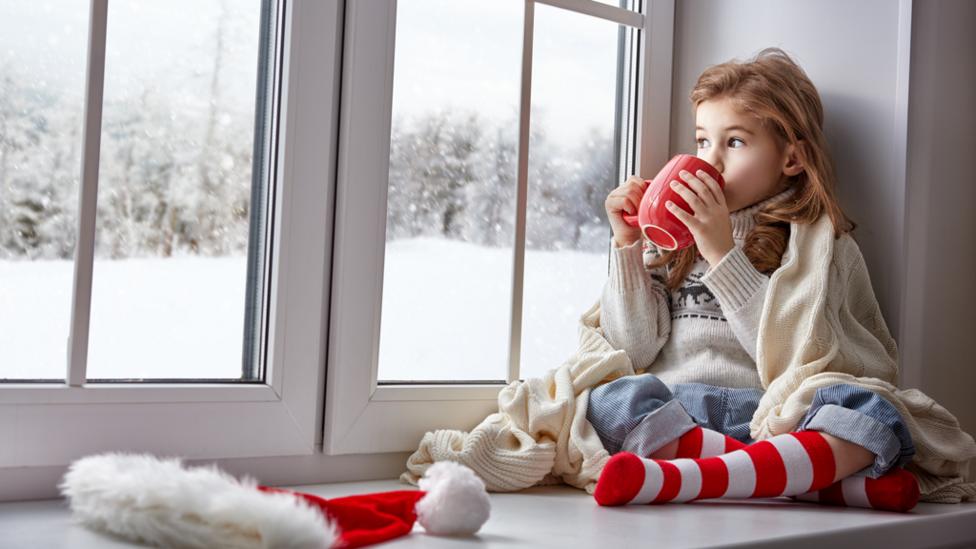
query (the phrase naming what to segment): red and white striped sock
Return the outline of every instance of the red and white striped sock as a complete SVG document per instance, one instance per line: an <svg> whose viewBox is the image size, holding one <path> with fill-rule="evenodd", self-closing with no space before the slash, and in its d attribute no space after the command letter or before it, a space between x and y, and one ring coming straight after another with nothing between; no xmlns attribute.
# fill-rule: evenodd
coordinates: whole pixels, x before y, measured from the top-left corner
<svg viewBox="0 0 976 549"><path fill-rule="evenodd" d="M822 489L833 483L835 468L833 452L823 435L816 431L808 430L778 435L718 456L697 459L681 458L670 460L646 459L625 451L615 455L605 464L593 495L600 505L613 505L680 502L713 498L752 498L797 495Z"/></svg>
<svg viewBox="0 0 976 549"><path fill-rule="evenodd" d="M893 467L885 474L875 479L864 477L850 476L820 490L792 496L794 500L832 505L861 507L906 512L915 507L920 497L920 492L917 480L912 473L901 467Z"/></svg>
<svg viewBox="0 0 976 549"><path fill-rule="evenodd" d="M675 458L703 458L716 456L743 448L747 445L722 433L696 425L696 426L679 437Z"/></svg>

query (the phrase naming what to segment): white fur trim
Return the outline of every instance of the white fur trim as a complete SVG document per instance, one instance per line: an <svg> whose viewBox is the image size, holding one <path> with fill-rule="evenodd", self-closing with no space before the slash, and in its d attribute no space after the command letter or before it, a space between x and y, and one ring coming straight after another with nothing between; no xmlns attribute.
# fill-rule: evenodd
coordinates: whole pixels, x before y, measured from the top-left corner
<svg viewBox="0 0 976 549"><path fill-rule="evenodd" d="M320 549L331 546L337 538L336 528L317 510L293 494L271 494L258 491L256 480L246 477L240 481L213 466L184 469L180 459L159 459L153 456L109 453L82 458L72 463L59 488L68 499L77 521L90 527L139 542L168 547L202 548L261 548Z"/></svg>
<svg viewBox="0 0 976 549"><path fill-rule="evenodd" d="M415 508L419 522L430 534L445 535L472 534L478 531L490 515L490 500L486 491L484 482L469 468L461 464L442 460L431 465L419 481L419 488L427 493L416 503Z"/></svg>

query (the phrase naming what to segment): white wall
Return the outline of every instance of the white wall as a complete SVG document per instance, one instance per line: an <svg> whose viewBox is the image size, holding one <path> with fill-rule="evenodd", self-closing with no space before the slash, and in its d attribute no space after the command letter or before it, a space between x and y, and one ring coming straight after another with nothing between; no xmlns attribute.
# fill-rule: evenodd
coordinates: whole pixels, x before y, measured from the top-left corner
<svg viewBox="0 0 976 549"><path fill-rule="evenodd" d="M938 2L916 1L913 6L911 68L909 112L907 223L905 310L904 327L906 343L902 360L921 365L905 383L925 391L954 414L968 433L976 435L976 347L976 219L976 177L972 161L976 156L976 33L976 3L969 0L943 0ZM976 476L976 459L970 466Z"/></svg>
<svg viewBox="0 0 976 549"><path fill-rule="evenodd" d="M920 388L956 415L965 431L976 434L976 405L970 395L976 391L976 352L963 345L973 340L976 309L976 185L971 162L958 162L975 155L976 43L972 29L976 22L976 2L957 0L934 2L875 0L852 2L839 0L773 1L682 0L676 3L671 133L671 153L694 153L694 117L688 97L697 78L706 67L732 59L746 60L765 47L777 45L797 60L817 87L825 107L825 130L838 175L838 193L844 210L859 225L854 234L866 259L878 300L901 354L902 386Z"/></svg>

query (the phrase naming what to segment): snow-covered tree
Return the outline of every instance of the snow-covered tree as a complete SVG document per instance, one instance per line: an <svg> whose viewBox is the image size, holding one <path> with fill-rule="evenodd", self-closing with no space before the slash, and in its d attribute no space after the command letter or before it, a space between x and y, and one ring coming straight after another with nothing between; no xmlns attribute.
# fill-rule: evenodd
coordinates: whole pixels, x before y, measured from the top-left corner
<svg viewBox="0 0 976 549"><path fill-rule="evenodd" d="M79 120L76 110L40 83L32 82L8 63L0 71L0 258L13 257L46 258L69 257L74 247L77 201L77 183L80 167L78 154Z"/></svg>
<svg viewBox="0 0 976 549"><path fill-rule="evenodd" d="M472 113L432 112L418 118L412 127L400 117L395 118L391 133L390 173L387 207L387 239L432 235L492 246L513 246L518 152L517 115L507 120L485 121ZM604 224L603 205L606 195L613 186L612 143L597 129L591 130L588 138L568 154L547 139L545 111L537 109L533 114L529 148L526 246L530 249L591 249L591 238L586 237L595 225Z"/></svg>
<svg viewBox="0 0 976 549"><path fill-rule="evenodd" d="M569 239L574 250L601 251L606 248L610 231L604 205L606 198L610 191L618 185L617 176L617 164L614 157L612 136L604 128L592 127L588 131L586 137L571 156L574 160L564 193L565 198L563 214L571 220L571 235Z"/></svg>
<svg viewBox="0 0 976 549"><path fill-rule="evenodd" d="M518 142L517 124L502 123L493 127L486 133L488 137L479 153L479 177L470 185L466 187L465 199L467 203L462 232L465 241L492 246L509 246L513 244L515 213L515 200L517 177Z"/></svg>

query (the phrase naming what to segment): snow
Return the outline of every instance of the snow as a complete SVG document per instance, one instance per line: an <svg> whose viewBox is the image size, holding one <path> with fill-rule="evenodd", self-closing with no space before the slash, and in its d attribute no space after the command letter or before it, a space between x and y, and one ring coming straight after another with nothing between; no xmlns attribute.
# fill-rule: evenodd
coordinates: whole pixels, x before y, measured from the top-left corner
<svg viewBox="0 0 976 549"><path fill-rule="evenodd" d="M96 260L94 264L88 371L89 378L240 378L244 313L245 257L236 257L206 258L199 257ZM66 352L71 306L73 267L71 260L39 260L35 261L0 261L0 308L3 312L0 322L0 378L29 378L46 379L63 377L67 366Z"/></svg>
<svg viewBox="0 0 976 549"><path fill-rule="evenodd" d="M246 261L244 257L186 257L95 260L88 369L90 378L239 378L241 370ZM389 241L386 254L378 372L380 380L504 380L508 366L513 251L432 237ZM71 305L72 262L64 260L0 261L0 379L56 379L64 377ZM597 300L607 275L607 254L568 251L526 251L521 360L521 377L535 377L561 364L576 350L578 317Z"/></svg>
<svg viewBox="0 0 976 549"><path fill-rule="evenodd" d="M386 256L378 374L379 379L413 379L504 380L508 369L513 251L509 248L492 248L435 238L416 238L391 242ZM576 350L578 317L596 301L607 275L607 256L603 254L569 251L526 251L523 311L521 377L532 377L558 366Z"/></svg>

